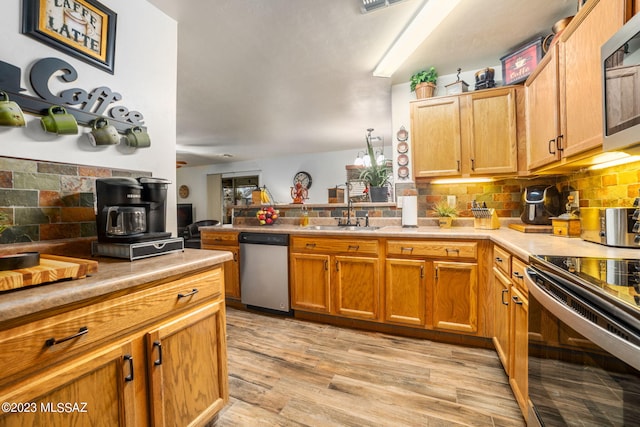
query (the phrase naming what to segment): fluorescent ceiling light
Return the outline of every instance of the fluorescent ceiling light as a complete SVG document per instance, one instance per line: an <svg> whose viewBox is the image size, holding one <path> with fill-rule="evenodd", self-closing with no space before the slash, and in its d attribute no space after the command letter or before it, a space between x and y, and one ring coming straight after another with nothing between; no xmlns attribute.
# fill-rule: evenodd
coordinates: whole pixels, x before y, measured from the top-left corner
<svg viewBox="0 0 640 427"><path fill-rule="evenodd" d="M442 179L438 179L431 181L431 184L463 184L484 183L493 182L492 178L477 177L479 178L458 178Z"/></svg>
<svg viewBox="0 0 640 427"><path fill-rule="evenodd" d="M416 49L438 26L460 2L462 0L428 0L412 21L409 24L380 61L372 75L376 77L391 77L398 67L403 64L406 60Z"/></svg>

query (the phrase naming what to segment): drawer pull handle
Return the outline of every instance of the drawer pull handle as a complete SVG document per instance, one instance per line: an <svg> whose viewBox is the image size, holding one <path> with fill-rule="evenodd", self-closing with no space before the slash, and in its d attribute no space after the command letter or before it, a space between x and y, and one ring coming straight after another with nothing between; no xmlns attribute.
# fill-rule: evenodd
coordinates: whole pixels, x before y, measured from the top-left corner
<svg viewBox="0 0 640 427"><path fill-rule="evenodd" d="M77 338L88 333L89 331L87 327L81 327L77 333L67 337L57 340L55 338L51 338L47 340L46 340L45 344L47 347L51 347L64 342Z"/></svg>
<svg viewBox="0 0 640 427"><path fill-rule="evenodd" d="M495 257L495 261L498 263L502 263L503 261L503 259L499 257Z"/></svg>
<svg viewBox="0 0 640 427"><path fill-rule="evenodd" d="M421 265L420 268L420 277L421 279L424 278L424 265Z"/></svg>
<svg viewBox="0 0 640 427"><path fill-rule="evenodd" d="M312 249L316 247L316 243L306 243L306 248L308 248Z"/></svg>
<svg viewBox="0 0 640 427"><path fill-rule="evenodd" d="M517 296L513 296L512 299L514 303L518 305L522 305L523 303L523 302L519 300Z"/></svg>
<svg viewBox="0 0 640 427"><path fill-rule="evenodd" d="M513 274L514 277L521 280L524 279L524 276L520 273L516 271L514 271Z"/></svg>
<svg viewBox="0 0 640 427"><path fill-rule="evenodd" d="M456 248L454 249L446 248L445 250L448 256L450 251L451 252L452 252L459 255L460 251L460 250Z"/></svg>
<svg viewBox="0 0 640 427"><path fill-rule="evenodd" d="M180 293L177 295L178 299L184 298L195 295L196 294L199 292L197 288L193 288L191 292L185 293Z"/></svg>
<svg viewBox="0 0 640 427"><path fill-rule="evenodd" d="M413 251L413 247L401 247L401 252L402 252L406 251L411 252Z"/></svg>
<svg viewBox="0 0 640 427"><path fill-rule="evenodd" d="M130 355L124 355L123 359L129 363L129 375L125 376L124 381L129 382L133 381L134 377L134 372L133 357Z"/></svg>
<svg viewBox="0 0 640 427"><path fill-rule="evenodd" d="M238 256L237 252L234 252L233 255L233 261L237 263L238 261Z"/></svg>
<svg viewBox="0 0 640 427"><path fill-rule="evenodd" d="M359 245L349 245L348 248L348 250L356 250L356 252L359 248Z"/></svg>
<svg viewBox="0 0 640 427"><path fill-rule="evenodd" d="M504 297L505 293L508 293L509 291L509 289L503 289L502 292L501 296L501 300L502 304L508 306L508 299L505 303Z"/></svg>
<svg viewBox="0 0 640 427"><path fill-rule="evenodd" d="M154 360L154 365L157 366L162 365L162 346L160 341L154 341L153 343L153 347L156 348L157 346L158 350L158 359Z"/></svg>
<svg viewBox="0 0 640 427"><path fill-rule="evenodd" d="M339 268L339 261L336 260L335 263L335 268L336 272L340 271Z"/></svg>
<svg viewBox="0 0 640 427"><path fill-rule="evenodd" d="M325 271L328 271L329 270L329 266L328 265L329 261L327 260L326 259L324 263Z"/></svg>

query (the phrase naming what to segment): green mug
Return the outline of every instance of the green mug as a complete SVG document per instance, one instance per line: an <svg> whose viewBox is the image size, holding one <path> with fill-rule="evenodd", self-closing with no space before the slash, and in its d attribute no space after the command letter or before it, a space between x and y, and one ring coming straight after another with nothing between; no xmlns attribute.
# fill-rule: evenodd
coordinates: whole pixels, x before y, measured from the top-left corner
<svg viewBox="0 0 640 427"><path fill-rule="evenodd" d="M59 135L72 135L78 133L78 125L74 116L66 111L64 107L55 105L49 108L48 115L41 117L41 124L45 132L58 134Z"/></svg>
<svg viewBox="0 0 640 427"><path fill-rule="evenodd" d="M145 130L138 126L134 127L129 129L128 128L125 134L126 138L126 144L131 147L139 148L150 147L150 138L149 134Z"/></svg>
<svg viewBox="0 0 640 427"><path fill-rule="evenodd" d="M5 126L22 127L26 125L24 116L22 111L18 104L14 102L9 100L9 96L4 92L0 90L0 97L4 99L0 101L0 126Z"/></svg>
<svg viewBox="0 0 640 427"><path fill-rule="evenodd" d="M108 120L102 117L94 120L92 129L88 135L90 141L93 146L114 145L118 144L120 141L120 136L114 126L110 124Z"/></svg>

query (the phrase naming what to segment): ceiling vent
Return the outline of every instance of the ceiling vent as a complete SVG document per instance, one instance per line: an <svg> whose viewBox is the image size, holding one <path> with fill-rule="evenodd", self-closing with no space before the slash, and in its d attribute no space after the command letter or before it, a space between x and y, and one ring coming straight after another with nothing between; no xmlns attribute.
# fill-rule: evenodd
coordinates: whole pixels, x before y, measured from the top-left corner
<svg viewBox="0 0 640 427"><path fill-rule="evenodd" d="M398 3L406 0L362 0L362 12L365 13L369 12L386 7L393 4Z"/></svg>

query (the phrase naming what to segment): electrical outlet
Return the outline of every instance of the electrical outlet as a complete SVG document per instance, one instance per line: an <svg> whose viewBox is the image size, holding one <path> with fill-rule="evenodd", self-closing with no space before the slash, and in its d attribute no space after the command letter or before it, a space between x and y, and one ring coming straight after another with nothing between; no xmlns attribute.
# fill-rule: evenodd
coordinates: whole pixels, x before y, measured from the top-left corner
<svg viewBox="0 0 640 427"><path fill-rule="evenodd" d="M456 205L456 196L454 195L448 195L447 198L447 202L450 207L455 207Z"/></svg>

